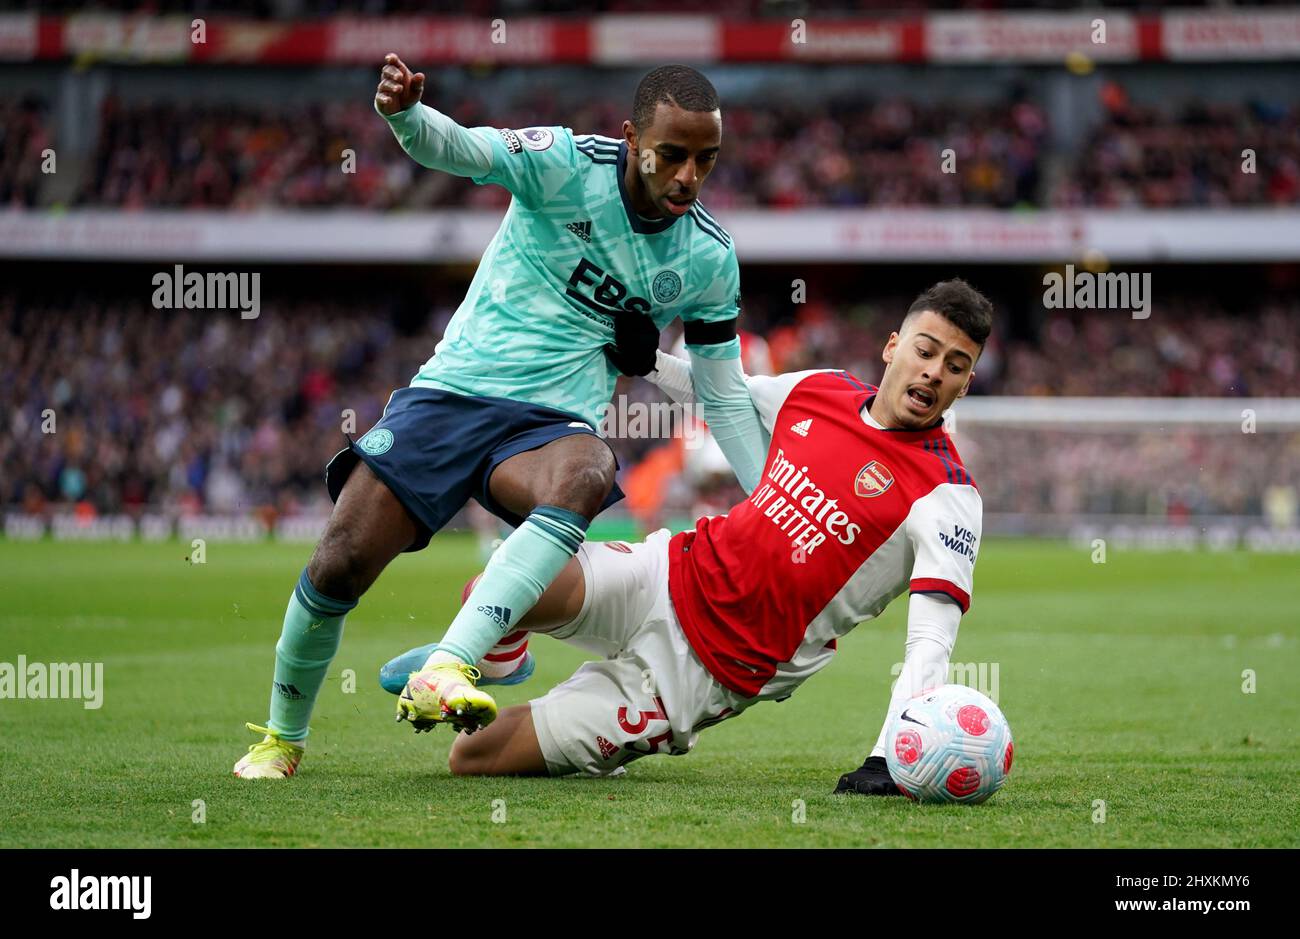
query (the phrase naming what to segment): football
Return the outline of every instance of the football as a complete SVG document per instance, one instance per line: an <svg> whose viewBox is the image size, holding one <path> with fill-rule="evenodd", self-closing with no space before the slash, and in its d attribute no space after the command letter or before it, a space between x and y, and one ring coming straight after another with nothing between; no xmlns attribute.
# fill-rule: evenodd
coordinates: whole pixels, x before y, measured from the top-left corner
<svg viewBox="0 0 1300 939"><path fill-rule="evenodd" d="M1013 743L1010 727L998 706L989 697L965 685L949 684L922 693L908 701L893 720L886 749L886 762L893 780L903 794L917 802L978 804L988 799L1004 784L1013 762Z"/></svg>

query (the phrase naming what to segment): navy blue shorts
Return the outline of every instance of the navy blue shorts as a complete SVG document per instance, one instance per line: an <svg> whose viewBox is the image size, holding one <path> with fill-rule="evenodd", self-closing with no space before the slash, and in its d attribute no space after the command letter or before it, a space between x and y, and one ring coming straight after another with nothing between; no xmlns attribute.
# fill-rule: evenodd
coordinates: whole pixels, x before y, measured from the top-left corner
<svg viewBox="0 0 1300 939"><path fill-rule="evenodd" d="M394 391L381 418L370 431L338 453L326 467L326 481L331 499L336 501L358 460L363 461L384 482L422 529L407 551L419 551L472 497L498 517L517 528L524 520L496 502L488 492L488 481L495 468L506 459L575 433L598 436L591 426L567 412L505 398L469 396L427 387L406 387ZM625 497L616 483L603 503L602 510Z"/></svg>

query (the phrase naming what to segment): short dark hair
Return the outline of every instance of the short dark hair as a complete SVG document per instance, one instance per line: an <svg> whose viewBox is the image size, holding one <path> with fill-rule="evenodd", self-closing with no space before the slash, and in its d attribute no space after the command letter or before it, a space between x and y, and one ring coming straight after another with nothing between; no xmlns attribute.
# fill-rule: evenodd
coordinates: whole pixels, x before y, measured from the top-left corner
<svg viewBox="0 0 1300 939"><path fill-rule="evenodd" d="M687 111L708 112L720 109L720 103L716 90L702 73L686 65L666 65L654 69L642 78L635 93L632 120L638 131L642 131L653 123L658 104L664 102L676 105Z"/></svg>
<svg viewBox="0 0 1300 939"><path fill-rule="evenodd" d="M929 310L939 314L963 331L980 347L984 345L991 331L993 306L985 296L961 278L955 278L937 283L918 295L909 308L904 323L917 313Z"/></svg>

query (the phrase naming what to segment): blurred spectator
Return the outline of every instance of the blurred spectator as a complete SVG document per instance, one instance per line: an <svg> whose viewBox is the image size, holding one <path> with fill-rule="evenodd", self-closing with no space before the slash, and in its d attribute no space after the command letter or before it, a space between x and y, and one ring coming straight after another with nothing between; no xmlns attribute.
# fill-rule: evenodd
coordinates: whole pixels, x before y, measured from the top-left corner
<svg viewBox="0 0 1300 939"><path fill-rule="evenodd" d="M190 103L128 106L111 97L104 103L98 146L79 201L86 205L133 208L294 207L357 206L378 209L447 206L505 207L510 195L497 187L479 187L422 170L402 151L367 101L319 104L282 113L262 107ZM1034 202L1038 187L1040 152L1047 125L1042 108L1024 101L1008 106L921 105L900 98L874 102L840 101L727 105L724 155L703 190L706 203L714 208L839 206L978 205L1005 207ZM546 122L567 124L579 132L619 133L623 102L595 101L564 114L532 98L512 102L446 101L440 105L465 125L530 126L544 113ZM954 151L957 173L945 174L941 168L945 148ZM353 172L342 171L345 148L356 154Z"/></svg>
<svg viewBox="0 0 1300 939"><path fill-rule="evenodd" d="M1300 370L1300 303L1293 300L1269 302L1245 316L1234 315L1208 301L1176 296L1155 304L1149 320L1134 320L1122 313L1053 311L1032 340L1017 340L1007 343L1005 370L995 387L1001 394L1089 396L1294 396L1296 376Z"/></svg>
<svg viewBox="0 0 1300 939"><path fill-rule="evenodd" d="M256 322L203 311L154 311L138 303L82 297L67 304L22 303L11 294L0 294L0 397L15 404L0 442L0 505L88 500L101 512L129 511L149 504L171 510L249 510L262 505L293 513L305 502L321 501L323 461L342 446L348 408L356 413L349 430L361 434L374 423L393 388L404 384L431 353L437 336L399 337L379 306L356 316L356 305L339 300L309 299L286 309L264 310ZM53 416L55 433L42 433L43 419Z"/></svg>
<svg viewBox="0 0 1300 939"><path fill-rule="evenodd" d="M46 151L54 149L54 141L44 103L33 97L27 97L20 100L6 100L0 97L0 207L34 207L37 203L44 177L43 166Z"/></svg>
<svg viewBox="0 0 1300 939"><path fill-rule="evenodd" d="M400 331L392 319L393 298L369 292L347 299L321 289L296 291L292 303L268 301L255 322L206 311L155 311L141 301L103 293L54 302L0 290L0 400L12 403L0 441L0 506L44 507L82 503L101 513L157 508L170 512L325 511L329 505L321 482L323 465L342 444L343 429L362 434L376 421L392 388L404 386L433 349L450 311L439 304ZM1279 300L1231 315L1208 300L1183 297L1156 306L1149 320L1056 310L1028 338L992 339L977 370L977 392L1042 395L1294 396L1300 343L1300 300ZM959 441L990 511L1186 513L1225 512L1264 513L1267 486L1300 487L1300 434L1180 430L1091 433L972 427ZM767 348L776 372L835 365L875 383L881 377L880 351L907 298L887 297L867 301L845 295L803 305L797 318L767 331ZM614 439L625 472L663 443L662 439ZM658 391L646 383L623 381L629 402L657 401ZM55 433L41 432L52 413Z"/></svg>
<svg viewBox="0 0 1300 939"><path fill-rule="evenodd" d="M1194 100L1180 106L1145 106L1132 103L1122 87L1109 82L1101 91L1107 114L1051 193L1047 203L1056 207L1136 208L1217 207L1240 205L1300 205L1300 104L1261 102L1210 104ZM1253 159L1243 156L1243 151L1253 151ZM1253 167L1246 172L1248 158Z"/></svg>
<svg viewBox="0 0 1300 939"><path fill-rule="evenodd" d="M167 104L125 107L111 97L104 103L99 143L79 201L84 204L128 208L251 208L269 205L304 207L353 206L383 209L397 205L404 189L410 185L416 165L402 154L386 125L366 102L318 104L283 114L231 105Z"/></svg>
<svg viewBox="0 0 1300 939"><path fill-rule="evenodd" d="M1277 502L1300 491L1300 431L1292 430L1243 435L1236 424L1206 428L1148 429L1124 431L1028 428L959 423L956 443L979 488L986 512L1040 514L1067 518L1084 514L1145 516L1175 524L1210 515L1250 516L1274 522Z"/></svg>
<svg viewBox="0 0 1300 939"><path fill-rule="evenodd" d="M1005 101L985 105L952 101L929 104L903 98L728 101L723 153L703 192L710 208L1037 206L1122 208L1300 204L1300 105L1262 102L1158 108L1134 105L1118 85L1104 88L1107 115L1078 153L1059 154L1060 167L1044 194L1048 120L1043 107L1015 92ZM319 103L281 111L265 106L202 103L127 105L110 96L103 107L98 147L81 187L80 204L127 208L221 208L354 206L376 209L447 207L504 208L510 195L498 187L480 187L420 168L402 152L367 100ZM529 126L541 121L617 136L626 102L599 98L565 109L537 91L508 100L444 99L438 105L466 126ZM15 142L4 150L0 186L25 187L24 204L33 204L35 163L29 157L18 167ZM37 135L21 133L34 113L30 102L27 111L12 110L29 154ZM1254 150L1255 173L1243 172L1243 149ZM950 149L955 173L941 171Z"/></svg>

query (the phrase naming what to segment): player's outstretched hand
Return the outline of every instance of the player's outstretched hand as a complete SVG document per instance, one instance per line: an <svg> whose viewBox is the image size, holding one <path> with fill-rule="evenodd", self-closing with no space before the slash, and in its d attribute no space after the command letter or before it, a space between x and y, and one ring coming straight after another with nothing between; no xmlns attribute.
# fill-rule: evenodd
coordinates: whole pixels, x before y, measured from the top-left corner
<svg viewBox="0 0 1300 939"><path fill-rule="evenodd" d="M386 55L375 97L376 108L384 115L391 116L405 110L421 100L426 76L422 72L412 73L396 54L390 53Z"/></svg>
<svg viewBox="0 0 1300 939"><path fill-rule="evenodd" d="M844 793L887 796L901 794L889 773L884 757L868 757L859 769L842 775L834 792L835 794Z"/></svg>
<svg viewBox="0 0 1300 939"><path fill-rule="evenodd" d="M659 343L659 329L647 314L623 311L614 315L615 342L604 347L605 355L621 374L631 376L644 376L656 367L656 353Z"/></svg>

